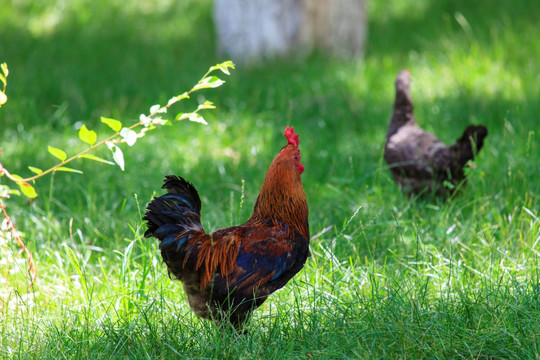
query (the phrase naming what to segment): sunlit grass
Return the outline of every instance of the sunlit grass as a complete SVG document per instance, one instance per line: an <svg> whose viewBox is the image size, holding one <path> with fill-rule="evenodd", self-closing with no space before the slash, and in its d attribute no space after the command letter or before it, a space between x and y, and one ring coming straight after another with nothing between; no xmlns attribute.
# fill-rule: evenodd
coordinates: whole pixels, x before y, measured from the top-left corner
<svg viewBox="0 0 540 360"><path fill-rule="evenodd" d="M14 242L0 241L0 358L15 358L335 358L536 358L540 355L539 250L540 242L537 115L540 111L540 44L533 40L539 9L533 1L468 3L392 0L369 3L370 36L365 58L359 61L328 60L320 54L303 61L278 61L250 69L238 67L222 88L198 94L190 104L212 99L218 108L206 116L209 127L187 122L156 131L125 151L126 170L85 162L73 164L85 174L56 174L35 184L40 196L31 205L16 197L6 203L35 259L39 277L36 285L29 288L25 261ZM210 1L109 2L79 1L39 3L21 0L0 12L0 61L9 64L8 102L0 111L0 163L15 173L28 174L27 164L45 168L55 163L46 150L48 144L70 150L80 146L76 134L80 121L102 134L99 116L117 117L127 123L152 106L190 88L210 66L223 60L215 52ZM269 164L284 143L282 133L286 124L295 126L301 142L304 187L308 197L312 236L332 224L333 228L311 243L311 256L302 272L254 313L245 336L197 319L190 311L180 284L168 278L155 241L143 238L141 213L153 194L159 193L163 176L174 172L192 181L201 193L203 226L209 231L247 220ZM418 123L450 144L469 123L484 123L490 133L462 194L451 201L406 199L395 186L382 160L383 143L391 112L396 72L408 67L413 75L412 91Z"/></svg>

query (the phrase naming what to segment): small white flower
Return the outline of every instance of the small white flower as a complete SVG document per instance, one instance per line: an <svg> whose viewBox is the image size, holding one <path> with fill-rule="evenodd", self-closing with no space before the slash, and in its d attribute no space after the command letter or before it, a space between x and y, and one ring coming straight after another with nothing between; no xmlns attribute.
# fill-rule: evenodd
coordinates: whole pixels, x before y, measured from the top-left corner
<svg viewBox="0 0 540 360"><path fill-rule="evenodd" d="M150 109L150 114L165 113L167 112L167 109L165 107L161 107L161 105L157 104L155 105L153 105Z"/></svg>
<svg viewBox="0 0 540 360"><path fill-rule="evenodd" d="M161 106L158 104L151 106L150 109L150 114L152 114L157 113Z"/></svg>
<svg viewBox="0 0 540 360"><path fill-rule="evenodd" d="M152 123L156 125L162 125L166 124L167 120L161 119L153 119Z"/></svg>
<svg viewBox="0 0 540 360"><path fill-rule="evenodd" d="M208 125L208 124L202 116L196 113L193 113L189 115L189 120L195 122L202 123L200 124Z"/></svg>
<svg viewBox="0 0 540 360"><path fill-rule="evenodd" d="M120 134L125 140L128 146L133 146L135 143L137 139L136 132L132 130L127 128L123 128L120 132Z"/></svg>
<svg viewBox="0 0 540 360"><path fill-rule="evenodd" d="M152 123L152 118L149 117L144 114L141 114L139 118L140 121L143 125L147 126Z"/></svg>

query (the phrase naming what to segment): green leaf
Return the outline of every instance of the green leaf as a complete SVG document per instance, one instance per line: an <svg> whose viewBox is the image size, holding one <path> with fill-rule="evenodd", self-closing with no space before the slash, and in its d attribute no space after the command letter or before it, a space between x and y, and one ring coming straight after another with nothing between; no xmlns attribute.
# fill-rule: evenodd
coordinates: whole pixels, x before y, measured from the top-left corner
<svg viewBox="0 0 540 360"><path fill-rule="evenodd" d="M170 99L169 100L167 104L167 107L172 105L180 100L180 98L175 96Z"/></svg>
<svg viewBox="0 0 540 360"><path fill-rule="evenodd" d="M444 180L443 182L443 186L451 190L453 190L455 188L454 184L453 184L449 181L448 180Z"/></svg>
<svg viewBox="0 0 540 360"><path fill-rule="evenodd" d="M13 195L20 196L21 194L22 193L18 190L14 189L9 189L9 192L7 192L11 195Z"/></svg>
<svg viewBox="0 0 540 360"><path fill-rule="evenodd" d="M42 173L43 171L40 169L35 167L29 166L27 167L34 173L38 175Z"/></svg>
<svg viewBox="0 0 540 360"><path fill-rule="evenodd" d="M235 69L235 66L233 62L229 60L222 63L216 65L216 66L213 67L216 68L220 70L224 73L228 75L230 75L228 68Z"/></svg>
<svg viewBox="0 0 540 360"><path fill-rule="evenodd" d="M38 196L36 191L35 190L31 185L26 182L22 181L17 181L17 184L21 190L22 193L26 196L30 198L34 198ZM18 180L22 180L22 177L18 176L19 175L12 174L12 177Z"/></svg>
<svg viewBox="0 0 540 360"><path fill-rule="evenodd" d="M194 86L192 90L194 91L203 89L208 88L215 88L220 86L226 82L222 80L216 76L210 76L201 80L198 84Z"/></svg>
<svg viewBox="0 0 540 360"><path fill-rule="evenodd" d="M90 146L94 145L97 139L97 135L95 131L88 130L87 127L83 124L79 131L79 138L84 142L90 145Z"/></svg>
<svg viewBox="0 0 540 360"><path fill-rule="evenodd" d="M66 160L67 156L65 152L63 150L49 146L48 147L48 152L54 156L62 161Z"/></svg>
<svg viewBox="0 0 540 360"><path fill-rule="evenodd" d="M21 194L21 192L19 190L15 189L13 189L5 185L1 185L0 183L0 198L9 198L9 195L15 195L20 196ZM1 206L2 202L0 199L0 204Z"/></svg>
<svg viewBox="0 0 540 360"><path fill-rule="evenodd" d="M32 186L27 183L21 183L18 183L22 193L26 196L30 198L34 198L38 196L37 192L35 190Z"/></svg>
<svg viewBox="0 0 540 360"><path fill-rule="evenodd" d="M2 70L2 71L6 77L10 74L9 73L7 63L6 64L5 62L1 64L0 67Z"/></svg>
<svg viewBox="0 0 540 360"><path fill-rule="evenodd" d="M184 92L184 93L177 96L176 98L179 99L176 101L180 101L181 100L190 98L189 94L186 92Z"/></svg>
<svg viewBox="0 0 540 360"><path fill-rule="evenodd" d="M122 127L122 123L120 121L113 119L109 118L101 117L101 121L109 126L113 131L118 132L120 131Z"/></svg>
<svg viewBox="0 0 540 360"><path fill-rule="evenodd" d="M200 124L208 125L208 124L204 118L200 115L196 113L192 113L189 117L189 120L195 122L202 123Z"/></svg>
<svg viewBox="0 0 540 360"><path fill-rule="evenodd" d="M226 82L222 80L218 77L216 76L212 76L208 78L205 79L209 79L206 82L208 85L209 86L213 88L221 86L221 85Z"/></svg>
<svg viewBox="0 0 540 360"><path fill-rule="evenodd" d="M94 155L88 154L85 154L81 155L81 158L84 158L100 162L105 163L110 165L114 165L114 163L96 156Z"/></svg>
<svg viewBox="0 0 540 360"><path fill-rule="evenodd" d="M125 164L122 150L119 147L112 143L108 142L107 145L113 154L113 159L116 163L121 169L123 172Z"/></svg>
<svg viewBox="0 0 540 360"><path fill-rule="evenodd" d="M191 113L178 113L175 118L175 120L180 121L185 119L189 117Z"/></svg>
<svg viewBox="0 0 540 360"><path fill-rule="evenodd" d="M59 167L55 169L55 171L72 172L82 174L83 172L79 170L67 167Z"/></svg>
<svg viewBox="0 0 540 360"><path fill-rule="evenodd" d="M165 113L167 112L167 108L165 107L161 107L161 105L157 104L152 106L151 106L150 110L150 114L153 115L157 114L158 113Z"/></svg>
<svg viewBox="0 0 540 360"><path fill-rule="evenodd" d="M216 108L212 102L207 100L202 104L199 104L197 110L208 109L214 109Z"/></svg>

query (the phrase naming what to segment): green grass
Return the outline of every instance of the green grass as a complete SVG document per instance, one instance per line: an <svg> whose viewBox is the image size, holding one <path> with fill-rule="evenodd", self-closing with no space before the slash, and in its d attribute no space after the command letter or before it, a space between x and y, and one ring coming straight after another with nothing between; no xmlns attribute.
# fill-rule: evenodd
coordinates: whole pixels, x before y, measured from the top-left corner
<svg viewBox="0 0 540 360"><path fill-rule="evenodd" d="M215 102L217 109L205 114L210 126L186 122L156 131L125 151L126 170L80 161L72 165L85 171L83 175L61 173L35 183L40 196L30 204L23 197L7 200L8 209L35 258L39 277L35 287L27 287L26 263L13 242L0 242L0 358L26 359L197 358L251 358L540 359L540 236L538 115L540 111L540 44L536 38L540 8L534 0L498 1L427 1L390 0L369 2L369 40L362 61L329 60L320 54L301 60L267 62L252 70L239 66L220 89L202 92L175 110L184 111L206 98ZM28 175L27 164L45 169L56 161L46 152L48 144L73 151L82 148L75 136L80 121L102 134L107 131L99 116L116 117L129 124L154 105L190 88L209 67L226 59L216 54L210 0L138 2L73 0L47 2L13 1L0 12L0 61L9 63L8 102L0 111L0 163L15 174ZM284 125L293 125L301 137L304 188L308 197L312 235L333 224L334 228L311 243L312 255L302 273L255 312L247 335L239 336L196 318L189 310L180 283L168 279L154 240L144 239L141 212L166 175L174 172L194 182L203 199L203 223L207 231L243 222L249 215L269 164L283 144ZM382 160L383 143L391 112L395 74L408 67L413 75L412 91L418 123L449 143L457 138L469 123L485 123L490 132L464 193L450 201L410 201L397 190Z"/></svg>

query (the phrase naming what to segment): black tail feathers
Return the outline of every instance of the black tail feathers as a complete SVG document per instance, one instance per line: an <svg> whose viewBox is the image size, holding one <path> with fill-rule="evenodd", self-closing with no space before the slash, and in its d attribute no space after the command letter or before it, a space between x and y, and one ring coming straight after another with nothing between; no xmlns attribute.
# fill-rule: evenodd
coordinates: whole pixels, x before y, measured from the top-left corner
<svg viewBox="0 0 540 360"><path fill-rule="evenodd" d="M164 184L161 189L167 189L168 193L172 193L179 194L187 201L188 201L187 205L196 213L200 213L201 207L201 203L200 198L197 191L193 185L183 178L173 175L167 175L164 180Z"/></svg>
<svg viewBox="0 0 540 360"><path fill-rule="evenodd" d="M197 191L193 185L184 179L173 175L170 175L165 177L163 188L168 190L167 194L154 198L147 206L145 215L143 218L147 223L147 230L144 235L146 237L154 236L160 240L160 248L175 244L178 248L185 243L193 231L204 231L200 219L201 202Z"/></svg>
<svg viewBox="0 0 540 360"><path fill-rule="evenodd" d="M488 131L486 127L482 125L469 125L464 131L463 135L461 137L457 142L461 142L471 144L471 141L474 145L473 151L476 153L480 151L483 146L485 137L488 135ZM472 145L471 148L472 149Z"/></svg>
<svg viewBox="0 0 540 360"><path fill-rule="evenodd" d="M451 148L450 148L453 154L455 165L456 163L457 168L461 168L470 160L474 159L483 146L485 137L488 135L488 131L486 127L482 125L469 125L464 131L462 135Z"/></svg>

